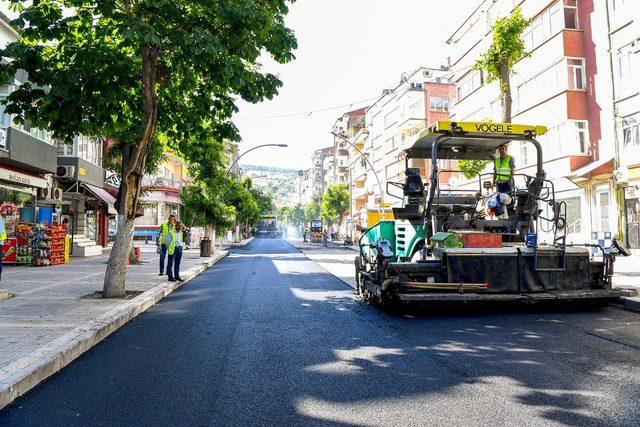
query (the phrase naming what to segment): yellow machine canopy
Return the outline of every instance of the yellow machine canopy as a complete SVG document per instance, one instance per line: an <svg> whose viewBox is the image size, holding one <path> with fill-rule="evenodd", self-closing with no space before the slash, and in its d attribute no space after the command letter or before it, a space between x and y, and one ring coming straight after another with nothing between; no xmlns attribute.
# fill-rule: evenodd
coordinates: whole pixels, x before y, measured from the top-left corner
<svg viewBox="0 0 640 427"><path fill-rule="evenodd" d="M420 133L414 145L406 150L408 158L433 158L433 145L437 140L437 159L493 160L498 147L508 142L516 140L533 140L537 136L544 134L547 130L546 126L527 125L507 123L438 121Z"/></svg>

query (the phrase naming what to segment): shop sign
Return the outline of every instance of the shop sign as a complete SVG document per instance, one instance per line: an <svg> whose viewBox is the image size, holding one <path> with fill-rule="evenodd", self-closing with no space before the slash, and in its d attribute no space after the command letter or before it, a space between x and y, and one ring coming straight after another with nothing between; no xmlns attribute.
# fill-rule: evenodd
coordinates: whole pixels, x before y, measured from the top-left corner
<svg viewBox="0 0 640 427"><path fill-rule="evenodd" d="M637 199L640 194L640 192L637 186L630 186L625 188L625 198L628 199Z"/></svg>
<svg viewBox="0 0 640 427"><path fill-rule="evenodd" d="M48 185L47 180L41 178L28 175L10 170L4 169L0 169L0 179L6 181L26 186L42 188L46 188Z"/></svg>

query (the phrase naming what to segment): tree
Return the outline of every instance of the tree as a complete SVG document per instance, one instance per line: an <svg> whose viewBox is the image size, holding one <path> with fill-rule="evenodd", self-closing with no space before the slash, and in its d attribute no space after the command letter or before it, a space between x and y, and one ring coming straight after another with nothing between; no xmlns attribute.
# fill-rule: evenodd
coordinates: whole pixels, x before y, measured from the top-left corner
<svg viewBox="0 0 640 427"><path fill-rule="evenodd" d="M337 223L339 228L340 227L344 213L349 209L350 197L348 189L345 184L333 184L328 186L326 191L322 199L321 211L323 219L331 223Z"/></svg>
<svg viewBox="0 0 640 427"><path fill-rule="evenodd" d="M257 102L275 95L282 83L275 75L260 72L259 56L264 52L281 64L292 60L296 42L292 32L283 24L290 0L204 2L196 0L42 0L31 2L12 0L11 4L20 14L12 23L21 35L21 39L8 45L0 54L13 60L0 65L0 77L7 82L20 70L28 72L29 80L9 95L5 112L14 114L17 122L29 121L36 127L52 130L54 138L68 141L80 134L91 137L106 137L114 141L120 156L121 183L116 204L119 216L119 227L106 272L103 291L104 297L120 297L125 295L125 268L140 191L140 186L148 158L160 131L177 148L203 138L239 140L237 129L230 121L237 96L249 102Z"/></svg>
<svg viewBox="0 0 640 427"><path fill-rule="evenodd" d="M277 213L277 220L283 224L293 223L293 219L292 217L294 208L293 208L289 206L284 206L279 209Z"/></svg>
<svg viewBox="0 0 640 427"><path fill-rule="evenodd" d="M477 60L475 68L486 73L486 82L498 81L499 83L503 116L502 121L508 124L512 119L512 101L510 79L513 65L526 56L525 46L522 40L522 34L530 22L523 17L520 7L516 7L510 16L498 18L492 28L492 43L487 51Z"/></svg>
<svg viewBox="0 0 640 427"><path fill-rule="evenodd" d="M259 188L253 187L251 190L254 199L258 205L260 215L272 213L275 211L275 206L273 198L270 194Z"/></svg>
<svg viewBox="0 0 640 427"><path fill-rule="evenodd" d="M309 222L320 218L321 210L322 196L319 194L314 194L310 203L304 205L304 212L305 222Z"/></svg>
<svg viewBox="0 0 640 427"><path fill-rule="evenodd" d="M492 43L486 52L480 56L475 65L475 69L483 71L486 75L486 81L490 83L495 81L499 82L502 111L502 122L509 124L512 120L512 100L510 78L513 66L527 55L522 38L522 34L530 22L523 17L520 7L516 7L510 16L498 18L492 28ZM478 160L460 160L457 164L465 177L469 179L474 178L486 168L488 161Z"/></svg>

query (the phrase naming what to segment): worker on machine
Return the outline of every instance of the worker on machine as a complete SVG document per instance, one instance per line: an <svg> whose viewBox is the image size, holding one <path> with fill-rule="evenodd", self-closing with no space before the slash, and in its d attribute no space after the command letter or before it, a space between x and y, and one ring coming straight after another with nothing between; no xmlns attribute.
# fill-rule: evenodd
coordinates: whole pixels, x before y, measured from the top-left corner
<svg viewBox="0 0 640 427"><path fill-rule="evenodd" d="M505 214L497 214L498 217L502 219L509 214L514 212L513 199L508 195L512 193L512 178L515 173L515 161L513 157L508 154L508 144L503 144L498 149L498 155L494 161L494 184L497 188L496 203L497 201L496 211L501 211L500 205L503 205L507 207Z"/></svg>
<svg viewBox="0 0 640 427"><path fill-rule="evenodd" d="M498 155L494 161L494 185L497 185L497 193L510 193L512 190L512 178L515 173L515 161L513 157L508 154L508 144L503 144L498 149Z"/></svg>

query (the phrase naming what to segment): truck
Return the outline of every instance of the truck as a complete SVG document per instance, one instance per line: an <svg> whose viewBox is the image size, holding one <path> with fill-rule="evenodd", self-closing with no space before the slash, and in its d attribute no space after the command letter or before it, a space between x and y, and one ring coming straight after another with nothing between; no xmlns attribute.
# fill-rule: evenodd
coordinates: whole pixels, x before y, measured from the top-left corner
<svg viewBox="0 0 640 427"><path fill-rule="evenodd" d="M621 296L621 292L612 288L611 279L615 255L628 255L627 250L614 240L610 249L592 243L568 244L566 240L567 223L565 203L555 199L554 182L545 177L542 146L535 138L547 132L544 126L501 123L438 121L421 132L414 143L405 150L405 183L387 183L387 194L403 199L400 206L393 208L393 220L384 219L366 229L358 240L359 253L355 260L355 275L357 291L362 297L386 307L396 306L401 303L441 301L509 301L532 302L554 300L581 300L604 301ZM468 181L455 186L451 185L451 177L461 171L440 167L443 161L474 160L493 162L498 147L511 142L530 144L535 148L536 160L532 175L521 173L510 177L511 189L506 193L497 193L493 188L493 173L478 172ZM416 159L423 164L425 159L430 160L430 173L428 183L423 182L419 169L409 166ZM542 242L540 230L547 230L548 243Z"/></svg>
<svg viewBox="0 0 640 427"><path fill-rule="evenodd" d="M269 214L261 215L261 218L256 229L256 237L282 237L282 230L278 226L277 222L276 215Z"/></svg>

